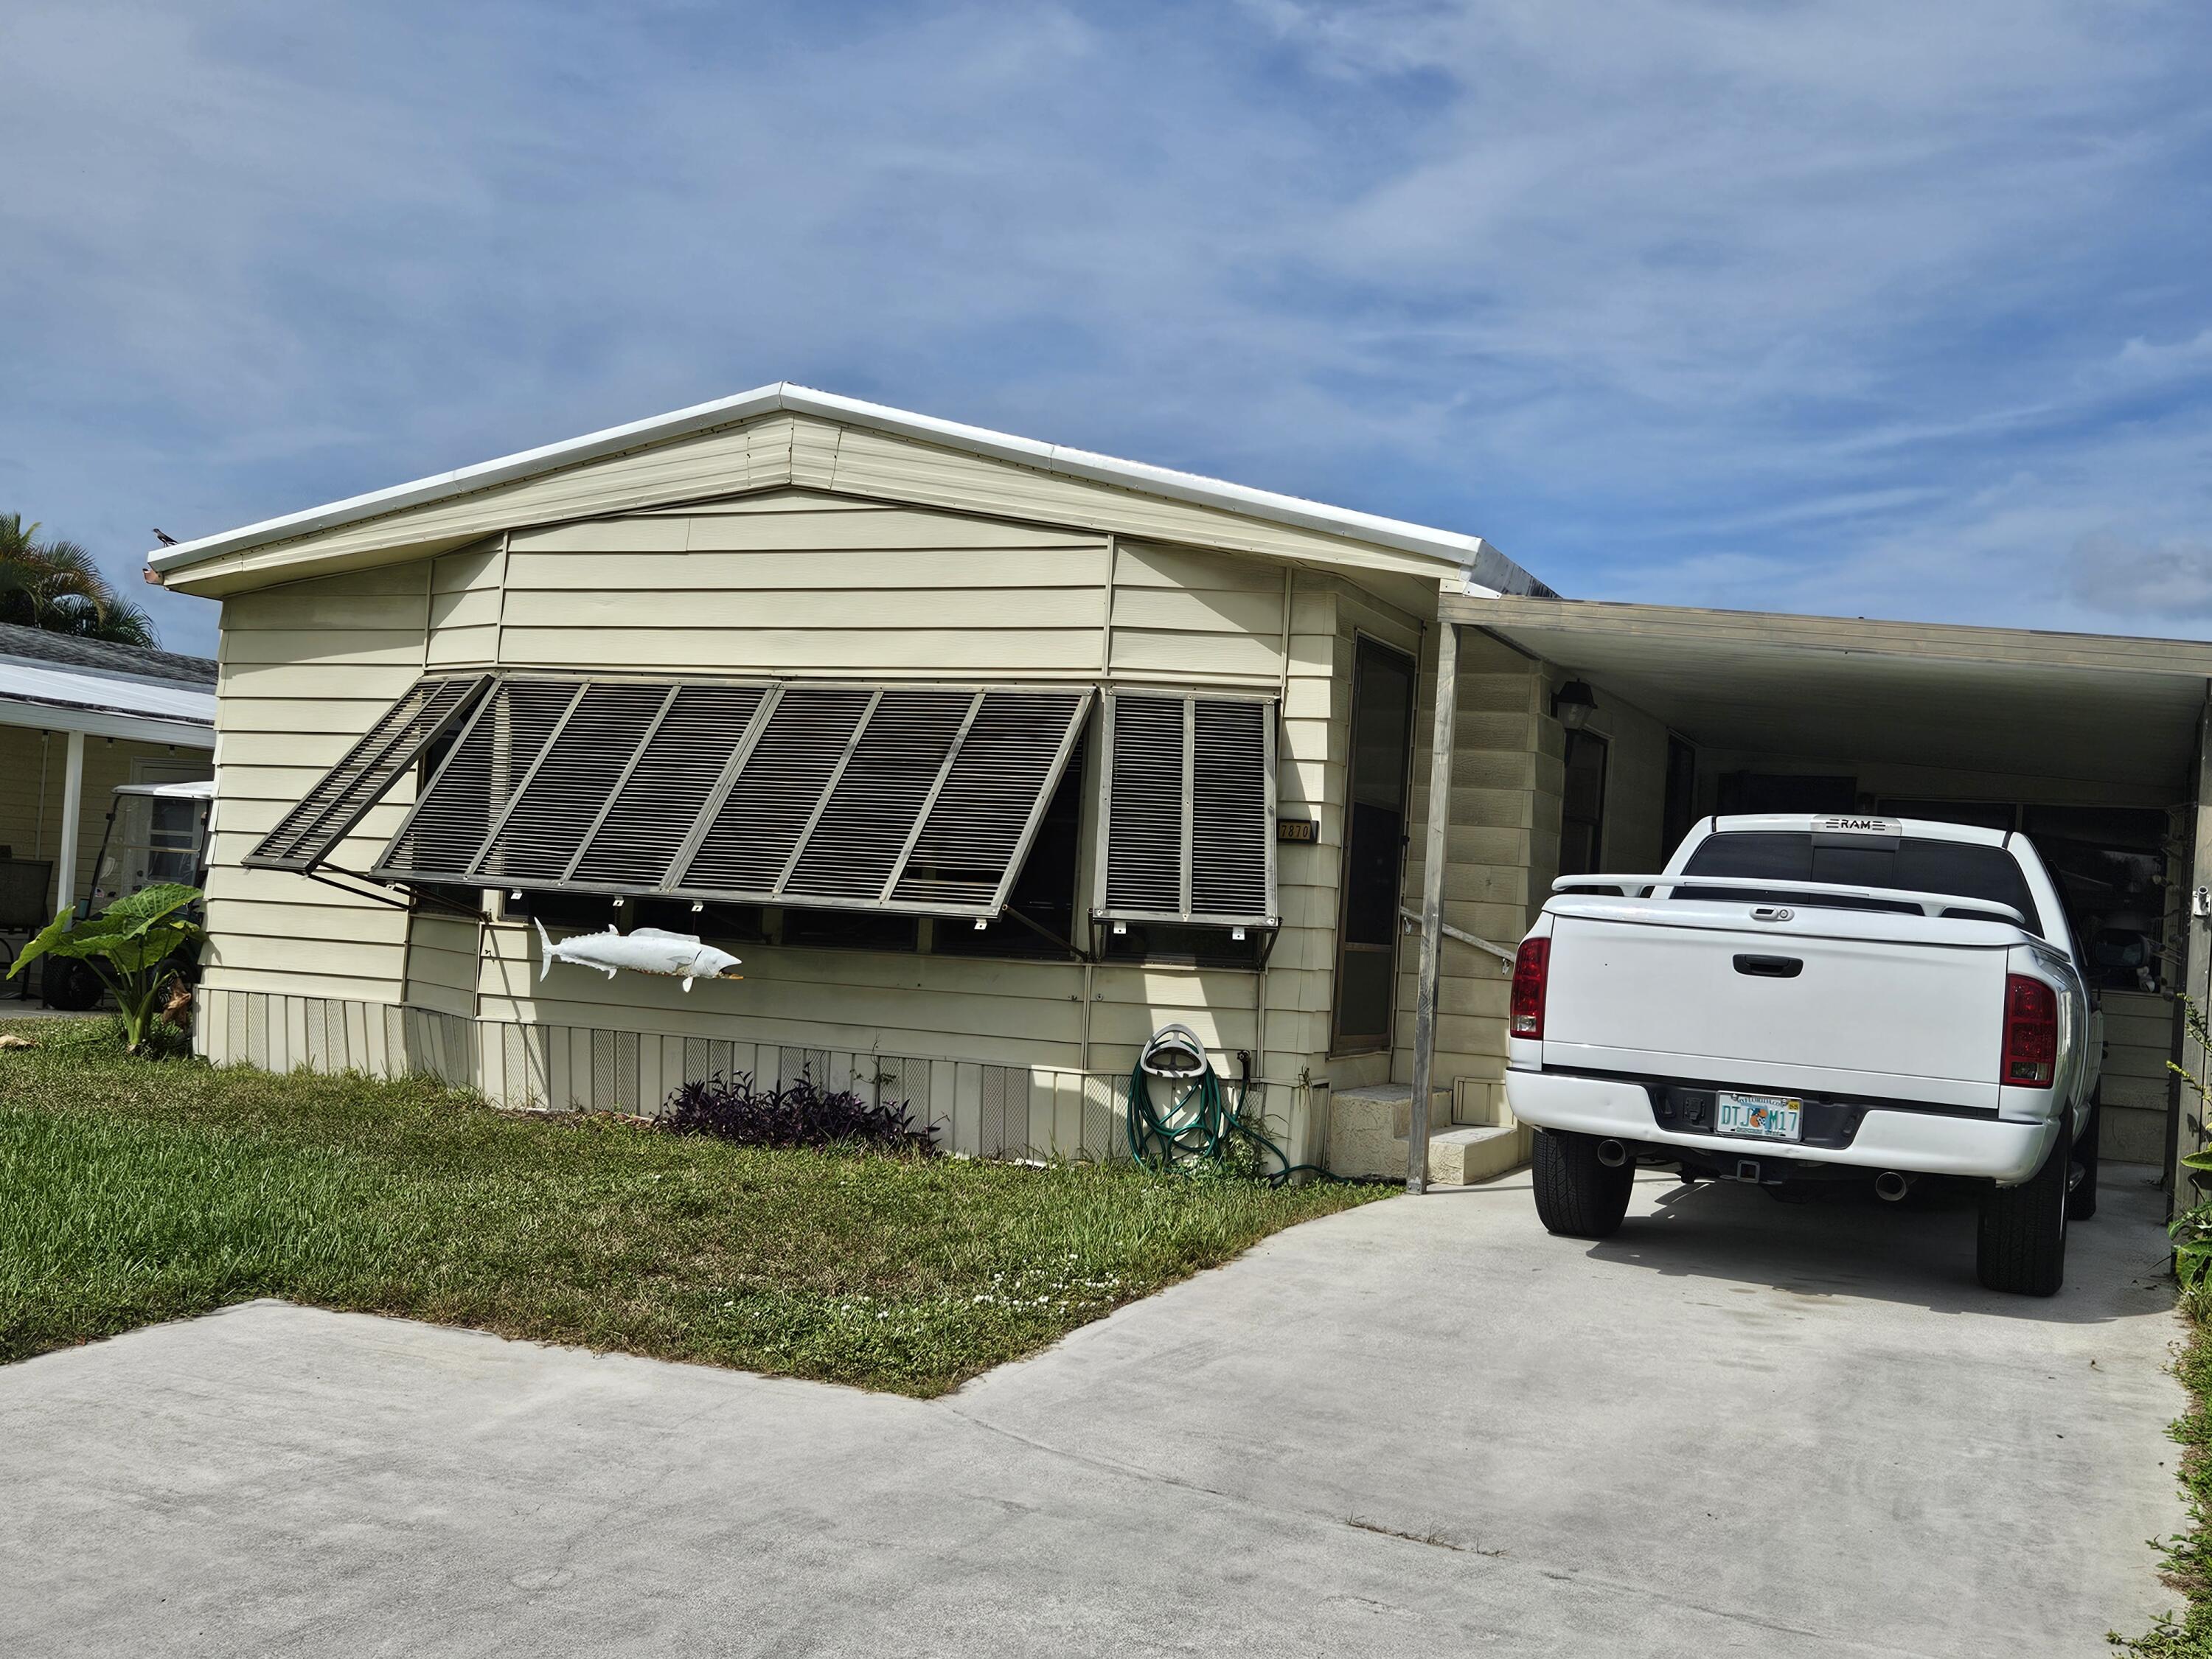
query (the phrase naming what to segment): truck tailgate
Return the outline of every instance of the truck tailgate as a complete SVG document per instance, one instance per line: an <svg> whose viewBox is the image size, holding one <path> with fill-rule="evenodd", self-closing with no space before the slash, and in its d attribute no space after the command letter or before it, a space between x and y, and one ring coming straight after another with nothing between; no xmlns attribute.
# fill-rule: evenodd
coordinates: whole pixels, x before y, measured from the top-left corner
<svg viewBox="0 0 2212 1659"><path fill-rule="evenodd" d="M1785 921L1754 921L1747 903L1591 899L1555 902L1543 1045L1543 1064L1993 1109L1998 1104L2001 1024L2008 952L2024 936L2000 923L1792 906Z"/></svg>

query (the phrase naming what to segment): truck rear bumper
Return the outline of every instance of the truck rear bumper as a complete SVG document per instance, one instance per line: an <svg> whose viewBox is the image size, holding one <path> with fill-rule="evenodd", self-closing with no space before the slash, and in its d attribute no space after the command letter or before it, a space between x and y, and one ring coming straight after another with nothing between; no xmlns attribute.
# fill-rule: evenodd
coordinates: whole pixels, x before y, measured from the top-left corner
<svg viewBox="0 0 2212 1659"><path fill-rule="evenodd" d="M1646 1089L1626 1080L1509 1069L1505 1079L1507 1100L1517 1119L1539 1127L1583 1133L1652 1147L1679 1147L1724 1159L1777 1158L1899 1171L1987 1178L2006 1186L2027 1181L2041 1165L2057 1134L2057 1121L2025 1122L1881 1108L1869 1109L1849 1147L1824 1147L1749 1138L1675 1132L1659 1127Z"/></svg>

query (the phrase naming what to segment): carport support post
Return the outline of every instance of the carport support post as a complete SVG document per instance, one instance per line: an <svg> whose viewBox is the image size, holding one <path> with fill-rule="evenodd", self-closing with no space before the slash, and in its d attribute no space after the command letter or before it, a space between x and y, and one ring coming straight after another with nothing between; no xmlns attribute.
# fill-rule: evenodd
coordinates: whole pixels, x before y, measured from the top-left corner
<svg viewBox="0 0 2212 1659"><path fill-rule="evenodd" d="M2184 931L2180 991L2184 999L2193 999L2200 1008L2212 1007L2212 918L2197 915L2196 892L2212 883L2212 682L2207 682L2208 708L2199 720L2189 877L2181 907L2181 926ZM2179 1159L2197 1151L2204 1139L2199 1129L2190 1127L2200 1115L2199 1104L2179 1078L2172 1078L2168 1122L2169 1217L2191 1207L2201 1195L2190 1170L2180 1166ZM2204 1078L2212 1059L2189 1035L2182 1006L2175 1008L2179 1063L2193 1076Z"/></svg>
<svg viewBox="0 0 2212 1659"><path fill-rule="evenodd" d="M58 910L73 909L81 816L85 735L81 730L67 732L59 837L55 868Z"/></svg>
<svg viewBox="0 0 2212 1659"><path fill-rule="evenodd" d="M1422 871L1421 935L1416 997L1408 1125L1407 1194L1419 1195L1425 1191L1431 1099L1434 1066L1436 1013L1442 940L1442 915L1454 753L1456 692L1457 624L1440 617L1437 636L1430 776Z"/></svg>

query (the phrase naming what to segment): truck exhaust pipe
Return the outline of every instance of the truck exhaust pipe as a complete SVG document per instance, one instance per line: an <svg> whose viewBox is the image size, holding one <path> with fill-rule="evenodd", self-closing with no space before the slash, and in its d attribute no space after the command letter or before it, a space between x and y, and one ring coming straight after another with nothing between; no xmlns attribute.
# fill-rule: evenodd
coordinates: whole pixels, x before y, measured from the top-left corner
<svg viewBox="0 0 2212 1659"><path fill-rule="evenodd" d="M1607 1139L1600 1142L1596 1149L1596 1156L1601 1165L1609 1168L1619 1168L1629 1161L1629 1154L1626 1146L1617 1139Z"/></svg>
<svg viewBox="0 0 2212 1659"><path fill-rule="evenodd" d="M1875 1182L1875 1190L1878 1197L1887 1202L1895 1202L1904 1199L1912 1185L1912 1177L1895 1170L1887 1170L1878 1175Z"/></svg>

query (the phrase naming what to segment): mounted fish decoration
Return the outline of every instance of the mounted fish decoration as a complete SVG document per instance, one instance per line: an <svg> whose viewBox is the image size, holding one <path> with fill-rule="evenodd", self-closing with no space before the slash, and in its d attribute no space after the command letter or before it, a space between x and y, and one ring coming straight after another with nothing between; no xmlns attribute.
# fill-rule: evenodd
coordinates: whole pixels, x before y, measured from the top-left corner
<svg viewBox="0 0 2212 1659"><path fill-rule="evenodd" d="M551 939L542 921L536 921L543 951L539 978L542 982L555 959L603 971L612 980L617 969L682 978L684 991L689 992L696 977L741 979L725 971L739 964L739 958L702 943L699 937L641 927L623 936L611 924L604 933L581 934L557 942Z"/></svg>

